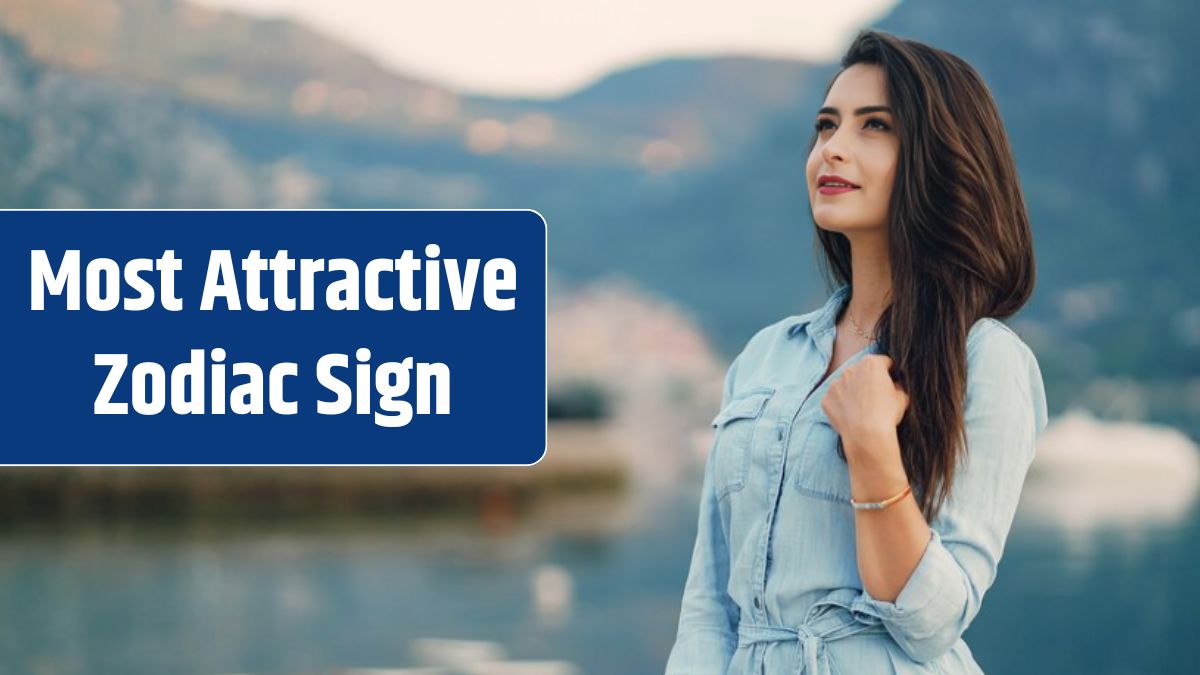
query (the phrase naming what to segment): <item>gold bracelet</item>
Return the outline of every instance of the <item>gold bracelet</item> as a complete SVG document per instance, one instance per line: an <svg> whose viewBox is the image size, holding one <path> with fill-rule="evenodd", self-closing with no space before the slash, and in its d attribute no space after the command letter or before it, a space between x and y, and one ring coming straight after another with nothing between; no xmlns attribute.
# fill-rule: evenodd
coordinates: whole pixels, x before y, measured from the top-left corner
<svg viewBox="0 0 1200 675"><path fill-rule="evenodd" d="M850 502L854 509L861 510L870 509L875 510L882 509L900 500L911 491L911 482L899 493L882 501L876 502L857 502L851 497Z"/></svg>

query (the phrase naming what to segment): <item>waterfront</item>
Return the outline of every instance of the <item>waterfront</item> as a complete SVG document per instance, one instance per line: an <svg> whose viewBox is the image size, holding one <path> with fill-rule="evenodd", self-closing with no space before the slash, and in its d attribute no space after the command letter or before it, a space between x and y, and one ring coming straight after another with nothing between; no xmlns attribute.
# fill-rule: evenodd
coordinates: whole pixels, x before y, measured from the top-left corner
<svg viewBox="0 0 1200 675"><path fill-rule="evenodd" d="M9 527L0 541L0 671L18 673L196 673L344 673L356 669L411 669L426 638L495 642L510 659L564 663L583 673L660 673L674 637L679 599L695 533L696 472L672 486L635 481L630 490L548 500L501 525L461 516L242 519L232 520L128 519ZM965 638L987 673L1184 673L1190 666L1190 638L1200 630L1192 600L1200 595L1194 560L1200 555L1200 516L1191 466L1185 455L1174 454L1173 478L1131 490L1161 497L1124 501L1119 515L1105 509L1105 497L1092 492L1090 512L1071 507L1081 490L1094 490L1107 479L1098 468L1089 480L1061 479L1048 452L1040 474L1031 478L995 583ZM1137 474L1122 468L1126 485L1138 485Z"/></svg>

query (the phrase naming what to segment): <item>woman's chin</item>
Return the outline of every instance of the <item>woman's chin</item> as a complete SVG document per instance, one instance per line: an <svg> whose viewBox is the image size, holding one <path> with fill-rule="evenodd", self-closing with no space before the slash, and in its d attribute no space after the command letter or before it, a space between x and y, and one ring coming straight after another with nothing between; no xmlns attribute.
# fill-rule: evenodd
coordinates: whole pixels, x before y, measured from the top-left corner
<svg viewBox="0 0 1200 675"><path fill-rule="evenodd" d="M821 229L829 231L844 233L858 229L861 229L862 223L859 219L854 218L848 214L842 213L831 213L837 209L814 209L814 221Z"/></svg>
<svg viewBox="0 0 1200 675"><path fill-rule="evenodd" d="M823 230L848 234L878 229L886 226L880 225L881 217L867 217L863 214L853 209L821 205L812 210L814 223Z"/></svg>

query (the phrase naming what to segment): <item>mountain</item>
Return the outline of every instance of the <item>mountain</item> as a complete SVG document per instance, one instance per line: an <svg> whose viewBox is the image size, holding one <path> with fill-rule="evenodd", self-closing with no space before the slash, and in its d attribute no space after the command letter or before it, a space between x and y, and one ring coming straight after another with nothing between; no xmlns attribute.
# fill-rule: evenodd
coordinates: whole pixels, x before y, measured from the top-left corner
<svg viewBox="0 0 1200 675"><path fill-rule="evenodd" d="M0 28L22 40L32 58L45 64L96 77L153 87L224 111L263 120L283 118L347 124L395 142L447 141L461 146L472 125L484 119L509 124L512 138L502 152L521 155L523 160L599 164L627 164L629 152L657 139L668 139L682 147L690 162L714 160L713 151L730 145L724 134L741 134L752 126L761 109L794 105L808 66L794 61L746 58L669 60L608 77L581 92L556 99L510 99L462 95L444 87L387 69L374 59L316 30L289 20L251 17L174 0L0 0ZM746 105L728 105L731 98Z"/></svg>
<svg viewBox="0 0 1200 675"><path fill-rule="evenodd" d="M181 208L220 207L244 204L259 188L265 177L244 161L222 135L188 118L169 97L128 85L99 81L46 67L28 58L18 41L0 33L0 142L6 150L0 156L0 204L6 207L85 207L110 204L132 207L172 203Z"/></svg>
<svg viewBox="0 0 1200 675"><path fill-rule="evenodd" d="M0 4L0 25L24 42L30 55L38 61L91 75L152 86L242 112L285 115L298 108L317 116L376 124L396 133L408 131L419 136L422 97L456 99L449 90L390 72L370 58L304 26L285 20L248 18L187 3L164 0L3 0ZM318 103L320 92L310 87L307 97L297 92L307 83L323 83L328 104Z"/></svg>

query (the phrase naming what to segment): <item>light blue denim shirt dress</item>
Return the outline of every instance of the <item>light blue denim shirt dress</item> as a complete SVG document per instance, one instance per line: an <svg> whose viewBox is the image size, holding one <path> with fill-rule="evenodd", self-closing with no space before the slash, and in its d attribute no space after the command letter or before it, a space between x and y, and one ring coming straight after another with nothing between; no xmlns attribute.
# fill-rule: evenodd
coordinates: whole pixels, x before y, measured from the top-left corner
<svg viewBox="0 0 1200 675"><path fill-rule="evenodd" d="M992 585L1038 438L1048 421L1044 387L1036 357L1014 331L992 317L978 320L968 332L965 415L968 455L958 466L952 491L931 526L932 535L915 569L894 602L878 600L865 591L857 570L854 511L850 504L850 474L837 452L839 437L819 404L825 392L842 371L879 347L874 342L855 354L813 390L831 361L837 315L849 295L850 285L841 285L821 309L783 319L756 332L729 368L702 484L697 534L684 590L676 640L666 664L666 675L710 673L840 675L940 673L944 675L982 672L961 636L979 611L985 592Z"/></svg>

